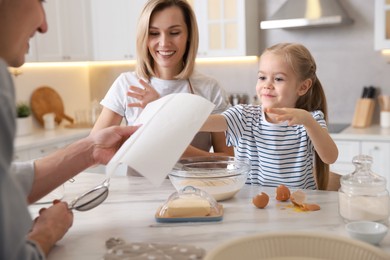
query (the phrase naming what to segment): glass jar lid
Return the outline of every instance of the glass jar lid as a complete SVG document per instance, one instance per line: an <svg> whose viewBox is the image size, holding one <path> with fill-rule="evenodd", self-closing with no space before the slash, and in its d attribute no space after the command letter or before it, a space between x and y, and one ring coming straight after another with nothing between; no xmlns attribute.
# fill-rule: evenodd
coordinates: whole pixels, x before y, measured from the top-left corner
<svg viewBox="0 0 390 260"><path fill-rule="evenodd" d="M371 188L375 191L384 190L386 189L386 179L380 175L376 174L371 171L371 167L373 160L371 156L367 155L359 155L354 157L352 161L355 166L355 171L350 174L342 176L341 181L341 186L351 188L361 188L367 191Z"/></svg>

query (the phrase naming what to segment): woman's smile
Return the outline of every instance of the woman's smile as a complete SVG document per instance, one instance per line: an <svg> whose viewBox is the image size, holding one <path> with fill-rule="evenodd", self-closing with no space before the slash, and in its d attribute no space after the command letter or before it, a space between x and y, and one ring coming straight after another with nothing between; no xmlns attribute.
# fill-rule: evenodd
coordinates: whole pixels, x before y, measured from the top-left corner
<svg viewBox="0 0 390 260"><path fill-rule="evenodd" d="M171 55L175 54L175 51L157 51L160 55L165 56L173 56Z"/></svg>
<svg viewBox="0 0 390 260"><path fill-rule="evenodd" d="M164 50L160 50L156 52L158 53L158 54L164 58L166 57L170 57L174 55L176 52L177 51L168 51Z"/></svg>

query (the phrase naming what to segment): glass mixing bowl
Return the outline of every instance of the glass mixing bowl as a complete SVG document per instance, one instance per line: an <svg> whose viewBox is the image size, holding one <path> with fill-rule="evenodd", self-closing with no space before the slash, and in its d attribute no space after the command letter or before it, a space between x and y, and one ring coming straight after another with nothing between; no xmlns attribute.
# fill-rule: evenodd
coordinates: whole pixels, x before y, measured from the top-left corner
<svg viewBox="0 0 390 260"><path fill-rule="evenodd" d="M227 156L215 156L211 157L190 157L179 160L169 175L169 178L178 192L186 186L192 186L205 191L214 197L218 201L226 200L232 198L244 185L249 173L251 167L248 160L242 160Z"/></svg>

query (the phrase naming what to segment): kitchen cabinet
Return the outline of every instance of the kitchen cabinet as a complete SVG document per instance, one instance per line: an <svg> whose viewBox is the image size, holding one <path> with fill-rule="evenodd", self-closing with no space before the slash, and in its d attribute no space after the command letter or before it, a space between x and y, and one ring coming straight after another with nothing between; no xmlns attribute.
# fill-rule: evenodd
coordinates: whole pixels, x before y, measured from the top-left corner
<svg viewBox="0 0 390 260"><path fill-rule="evenodd" d="M26 161L35 159L43 157L77 141L78 140L85 137L90 133L90 129L86 128L74 129L62 128L58 128L54 130L48 131L42 129L36 130L31 135L21 136L16 138L15 143L15 151L13 160L16 162L21 161ZM105 174L105 166L101 165L96 165L85 170L93 173L98 173ZM126 175L127 168L125 169L122 165L117 171L122 175Z"/></svg>
<svg viewBox="0 0 390 260"><path fill-rule="evenodd" d="M75 141L79 139L77 138L75 139L70 139L66 141L60 141L58 142L54 141L53 143L49 144L21 150L17 150L14 155L14 161L25 161L38 158L43 157L61 148L66 146Z"/></svg>
<svg viewBox="0 0 390 260"><path fill-rule="evenodd" d="M35 129L31 135L20 136L15 139L15 146L14 161L24 161L39 158L49 154L78 140L88 135L91 129L78 129L58 128L54 130L47 131L43 129Z"/></svg>
<svg viewBox="0 0 390 260"><path fill-rule="evenodd" d="M14 158L15 161L22 161L40 158L45 156L77 140L77 139L73 140L70 140L66 142L55 142L49 145L40 146L16 152Z"/></svg>
<svg viewBox="0 0 390 260"><path fill-rule="evenodd" d="M91 32L90 9L90 0L51 0L44 3L45 12L48 25L48 32L44 34L37 33L32 41L31 46L33 46L32 53L26 60L30 61L88 61L91 57Z"/></svg>
<svg viewBox="0 0 390 260"><path fill-rule="evenodd" d="M16 151L14 154L14 161L18 162L21 161L26 161L30 160L30 152L27 148L26 150Z"/></svg>
<svg viewBox="0 0 390 260"><path fill-rule="evenodd" d="M336 162L330 166L331 171L337 173L344 175L351 173L355 170L355 166L351 163L354 156L361 154L369 155L373 157L373 163L371 169L376 174L383 176L387 179L387 187L390 191L390 141L378 141L356 140L334 140L337 146L339 151L339 156Z"/></svg>
<svg viewBox="0 0 390 260"><path fill-rule="evenodd" d="M352 162L353 157L360 154L361 153L360 148L360 141L351 141L335 140L336 146L337 144L339 154L337 160L334 164L330 165L331 171L340 174L346 174L351 173L353 172L355 168Z"/></svg>
<svg viewBox="0 0 390 260"><path fill-rule="evenodd" d="M29 48L27 53L25 57L25 61L28 62L33 62L38 61L36 47L36 39L35 37L31 39L30 38L29 44Z"/></svg>
<svg viewBox="0 0 390 260"><path fill-rule="evenodd" d="M193 8L198 22L200 38L198 53L198 57L215 57L234 56L259 55L259 37L257 0L190 0L189 2ZM140 13L147 0L127 1L129 0L116 0L115 5L106 0L92 0L91 5L92 27L92 38L94 54L94 60L124 60L136 58L136 29Z"/></svg>
<svg viewBox="0 0 390 260"><path fill-rule="evenodd" d="M30 159L34 159L38 158L43 157L60 149L61 148L66 146L76 140L72 140L60 142L55 142L49 145L42 146L30 149L29 152Z"/></svg>
<svg viewBox="0 0 390 260"><path fill-rule="evenodd" d="M390 0L375 0L375 50L377 50L390 49Z"/></svg>
<svg viewBox="0 0 390 260"><path fill-rule="evenodd" d="M390 189L390 142L381 142L363 141L365 142L361 142L361 153L369 155L373 157L373 160L372 171L378 174L386 177L389 183L388 182L389 191Z"/></svg>
<svg viewBox="0 0 390 260"><path fill-rule="evenodd" d="M93 0L91 3L92 29L92 36L94 55L94 60L102 61L105 60L121 60L136 59L136 29L139 16L146 0L128 1L130 0L116 0L114 5L111 1L103 0Z"/></svg>
<svg viewBox="0 0 390 260"><path fill-rule="evenodd" d="M238 56L259 55L259 32L260 34L258 15L258 4L256 0L192 0L191 3L197 18L198 23L200 40L199 42L198 57L221 57Z"/></svg>
<svg viewBox="0 0 390 260"><path fill-rule="evenodd" d="M114 5L110 1L100 0L52 0L44 3L49 30L44 34L37 33L30 43L30 49L25 60L29 62L40 61L85 61L94 60L98 61L115 60L136 60L136 29L140 13L147 0L130 1L126 0L116 0ZM258 4L256 0L190 0L195 12L198 22L200 37L198 53L198 57L221 57L236 56L259 55L259 51Z"/></svg>

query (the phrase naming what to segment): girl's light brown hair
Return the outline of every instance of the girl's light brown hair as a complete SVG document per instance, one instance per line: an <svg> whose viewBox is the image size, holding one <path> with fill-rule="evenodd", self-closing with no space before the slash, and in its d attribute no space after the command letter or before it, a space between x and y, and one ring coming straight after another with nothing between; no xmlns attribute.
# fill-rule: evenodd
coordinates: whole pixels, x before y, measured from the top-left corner
<svg viewBox="0 0 390 260"><path fill-rule="evenodd" d="M174 77L177 79L188 79L193 72L195 64L195 60L198 48L199 34L195 15L189 3L185 0L149 0L145 5L140 16L137 28L136 41L137 59L136 72L139 77L149 80L152 77L156 76L153 69L154 61L148 49L147 42L148 42L150 21L153 14L167 8L175 6L181 8L188 32L187 47L183 57L183 62L184 68L179 74Z"/></svg>
<svg viewBox="0 0 390 260"><path fill-rule="evenodd" d="M307 79L311 79L312 85L306 93L306 94L298 98L295 108L305 109L310 112L315 110L319 110L323 112L327 122L327 104L325 94L321 83L317 77L316 72L316 64L314 59L308 49L303 45L296 43L280 43L266 49L264 52L270 52L278 55L282 55L300 81L303 81ZM326 189L329 177L329 165L324 163L315 151L315 176L318 189Z"/></svg>

